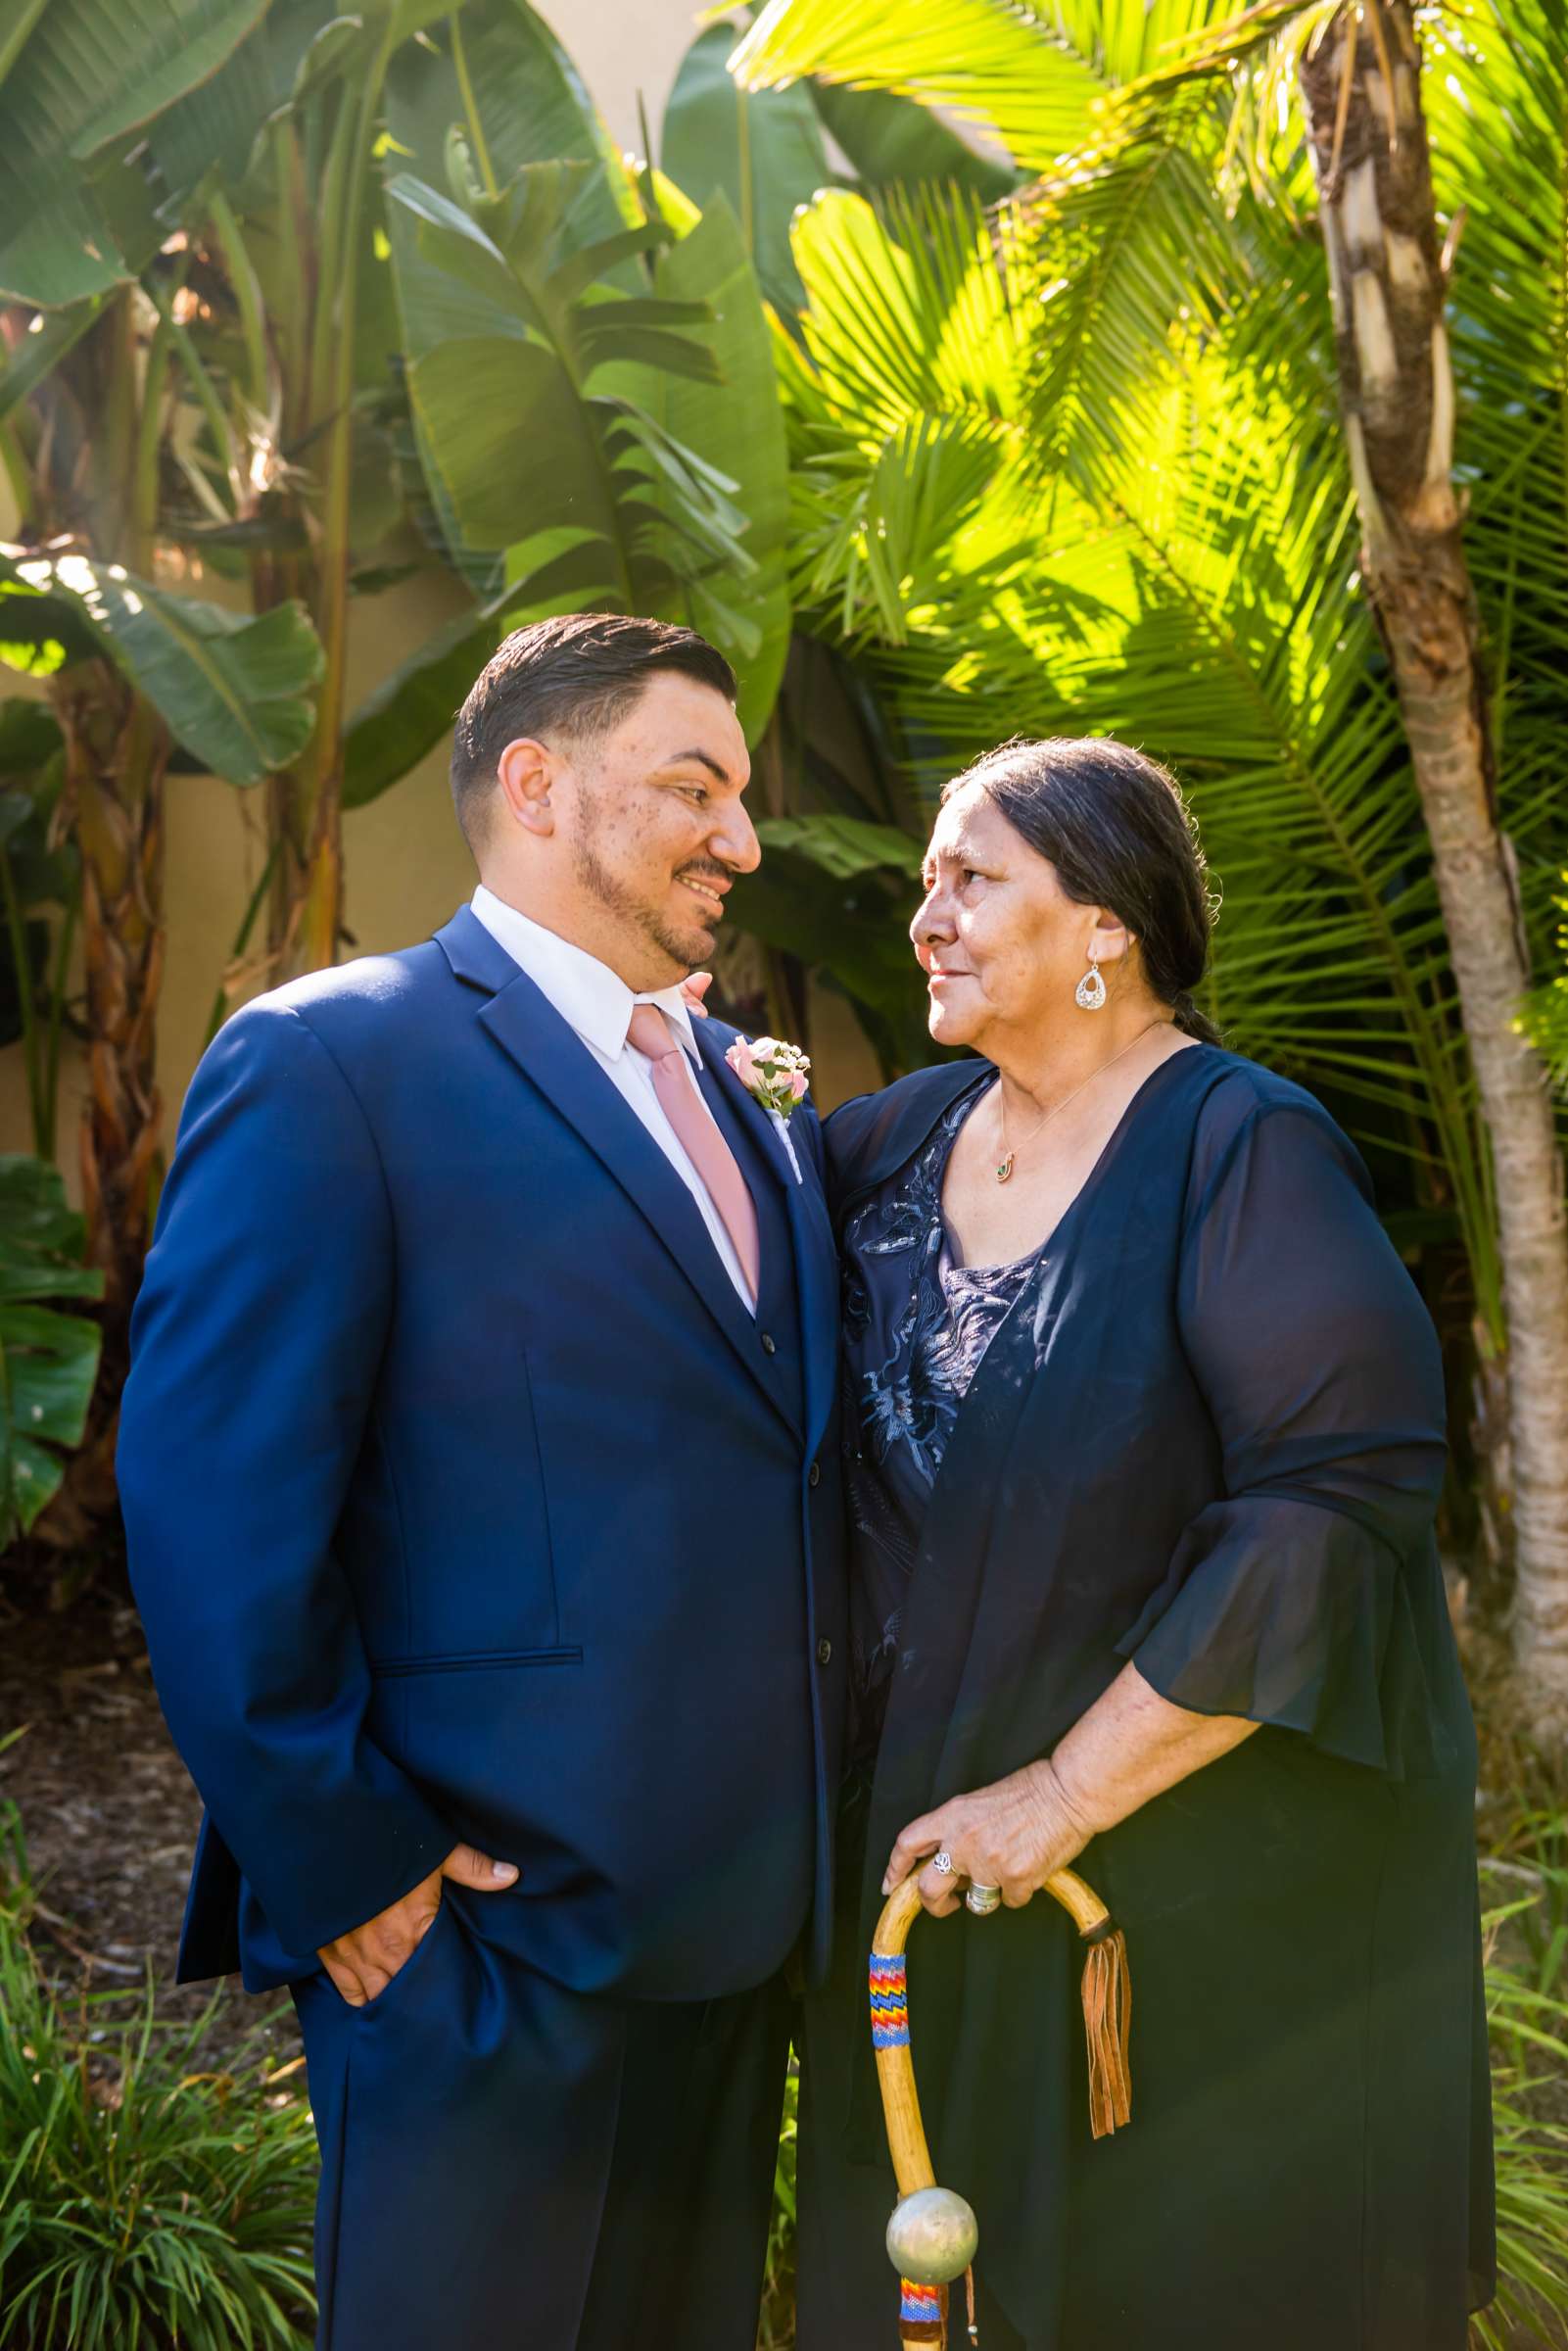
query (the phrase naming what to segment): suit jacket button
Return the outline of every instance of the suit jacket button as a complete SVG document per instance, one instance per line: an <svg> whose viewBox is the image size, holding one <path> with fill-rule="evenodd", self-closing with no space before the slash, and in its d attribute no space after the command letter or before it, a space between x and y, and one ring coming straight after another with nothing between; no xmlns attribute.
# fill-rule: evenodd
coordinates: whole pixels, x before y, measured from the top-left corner
<svg viewBox="0 0 1568 2351"><path fill-rule="evenodd" d="M831 1663L832 1655L832 1646L831 1640L824 1638L819 1641L816 1654L819 1665L826 1667Z"/></svg>
<svg viewBox="0 0 1568 2351"><path fill-rule="evenodd" d="M764 1332L760 1334L760 1342L763 1352L771 1357L777 1352L776 1343L771 1334Z"/></svg>
<svg viewBox="0 0 1568 2351"><path fill-rule="evenodd" d="M808 1477L808 1483L811 1488L815 1488L820 1484L821 1474L820 1463L813 1461L810 1465Z"/></svg>

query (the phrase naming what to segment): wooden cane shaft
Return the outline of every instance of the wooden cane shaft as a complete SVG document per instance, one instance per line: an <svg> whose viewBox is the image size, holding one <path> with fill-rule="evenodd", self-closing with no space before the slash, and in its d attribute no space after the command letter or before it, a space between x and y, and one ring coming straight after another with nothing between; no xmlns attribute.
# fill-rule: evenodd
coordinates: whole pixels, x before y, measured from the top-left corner
<svg viewBox="0 0 1568 2351"><path fill-rule="evenodd" d="M890 2153L900 2197L935 2184L916 2087L910 2050L907 2045L898 2049L878 2048L876 2058Z"/></svg>
<svg viewBox="0 0 1568 2351"><path fill-rule="evenodd" d="M900 2045L877 2045L875 2054L890 2154L901 2197L935 2183L915 2080L911 2048L907 2037ZM912 1924L922 1908L918 1868L890 1894L879 1918L872 1945L874 1957L895 1958L903 1954ZM1066 1869L1048 1878L1043 1889L1070 1913L1080 1935L1091 1935L1110 1919L1106 1906L1077 1874Z"/></svg>
<svg viewBox="0 0 1568 2351"><path fill-rule="evenodd" d="M890 2154L900 2197L935 2184L917 2092L910 2045L906 2037L900 2045L876 2045L875 2054ZM903 1954L910 1927L922 1908L917 1872L904 1880L887 1900L879 1919L872 1945L875 1957L892 1958Z"/></svg>

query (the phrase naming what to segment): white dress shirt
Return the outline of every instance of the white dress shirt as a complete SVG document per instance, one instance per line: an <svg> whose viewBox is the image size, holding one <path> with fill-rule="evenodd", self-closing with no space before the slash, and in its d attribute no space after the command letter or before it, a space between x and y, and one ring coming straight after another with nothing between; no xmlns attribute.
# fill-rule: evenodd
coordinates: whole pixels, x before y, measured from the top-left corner
<svg viewBox="0 0 1568 2351"><path fill-rule="evenodd" d="M565 1020L625 1099L690 1192L731 1281L749 1314L757 1311L727 1228L707 1189L676 1134L654 1091L652 1062L627 1043L634 1005L646 1001L663 1011L697 1071L701 1068L689 1009L679 986L638 995L604 963L515 909L480 884L471 901L474 914ZM713 1116L697 1084L697 1098L710 1122Z"/></svg>

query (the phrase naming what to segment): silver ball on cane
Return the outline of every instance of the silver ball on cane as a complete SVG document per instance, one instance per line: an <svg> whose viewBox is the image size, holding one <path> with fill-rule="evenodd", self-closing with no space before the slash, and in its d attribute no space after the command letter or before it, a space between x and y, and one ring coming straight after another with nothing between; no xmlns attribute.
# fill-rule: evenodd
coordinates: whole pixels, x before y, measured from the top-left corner
<svg viewBox="0 0 1568 2351"><path fill-rule="evenodd" d="M899 2201L888 2222L885 2240L889 2259L900 2276L916 2283L944 2284L962 2276L974 2260L978 2242L977 2221L970 2204L957 2192L937 2185L913 2191Z"/></svg>

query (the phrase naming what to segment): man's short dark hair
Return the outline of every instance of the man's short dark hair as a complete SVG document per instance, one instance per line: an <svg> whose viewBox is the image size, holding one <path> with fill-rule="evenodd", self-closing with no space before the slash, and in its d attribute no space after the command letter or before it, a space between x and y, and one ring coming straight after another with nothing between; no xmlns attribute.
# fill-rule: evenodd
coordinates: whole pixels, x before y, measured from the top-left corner
<svg viewBox="0 0 1568 2351"><path fill-rule="evenodd" d="M476 680L456 718L451 768L451 787L458 822L472 849L482 844L499 758L507 744L520 738L584 740L607 734L629 714L651 677L665 671L686 675L735 702L738 687L730 663L705 639L689 628L626 615L588 613L553 617L521 628L506 638Z"/></svg>

